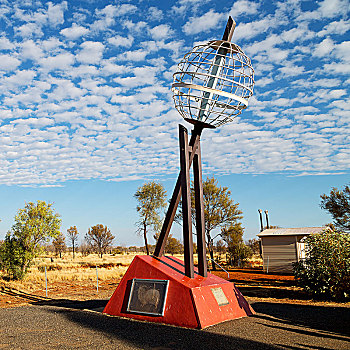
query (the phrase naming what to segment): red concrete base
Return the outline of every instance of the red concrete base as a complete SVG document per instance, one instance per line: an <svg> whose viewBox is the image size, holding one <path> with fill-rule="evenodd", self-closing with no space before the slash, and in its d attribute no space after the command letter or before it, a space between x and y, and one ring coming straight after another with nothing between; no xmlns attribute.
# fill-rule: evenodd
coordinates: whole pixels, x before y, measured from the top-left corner
<svg viewBox="0 0 350 350"><path fill-rule="evenodd" d="M207 278L199 276L195 268L195 276L192 280L184 275L184 262L172 256L164 256L160 258L156 258L151 256L136 256L124 276L119 285L106 306L103 312L110 315L126 317L145 321L156 322L191 328L204 328L225 321L247 316L254 314L253 310L234 284L209 273ZM131 313L126 310L130 292L132 278L146 279L169 280L167 298L165 303L164 316L153 316ZM226 304L219 307L219 303L223 304L222 298Z"/></svg>

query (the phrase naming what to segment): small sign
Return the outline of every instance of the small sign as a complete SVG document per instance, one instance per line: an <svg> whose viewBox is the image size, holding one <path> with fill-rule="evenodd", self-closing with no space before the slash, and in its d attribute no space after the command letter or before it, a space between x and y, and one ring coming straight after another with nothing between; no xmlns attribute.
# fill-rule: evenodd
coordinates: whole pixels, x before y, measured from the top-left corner
<svg viewBox="0 0 350 350"><path fill-rule="evenodd" d="M132 282L129 298L127 306L127 312L132 313L142 314L154 316L164 316L164 312L168 288L168 284L169 280L138 279L134 278Z"/></svg>
<svg viewBox="0 0 350 350"><path fill-rule="evenodd" d="M219 307L220 306L228 305L229 303L229 302L221 287L216 287L218 288L211 288L211 290L215 298L218 303Z"/></svg>

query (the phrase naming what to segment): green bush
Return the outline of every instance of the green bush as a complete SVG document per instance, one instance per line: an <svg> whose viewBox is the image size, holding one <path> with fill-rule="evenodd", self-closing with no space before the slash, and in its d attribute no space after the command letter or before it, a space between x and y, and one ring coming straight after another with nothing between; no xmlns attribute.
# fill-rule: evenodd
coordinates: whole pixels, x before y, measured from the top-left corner
<svg viewBox="0 0 350 350"><path fill-rule="evenodd" d="M253 255L251 248L246 245L242 242L238 242L237 244L231 245L228 247L228 251L230 259L230 265L234 266L243 267Z"/></svg>
<svg viewBox="0 0 350 350"><path fill-rule="evenodd" d="M0 248L0 268L6 271L7 275L12 279L18 280L23 278L27 271L30 265L28 261L32 259L29 252L25 250L23 245L20 240L17 239L9 234L7 234L3 243Z"/></svg>
<svg viewBox="0 0 350 350"><path fill-rule="evenodd" d="M306 258L299 262L294 264L294 275L302 288L314 297L320 297L326 299L344 300L350 298L350 234L335 232L328 229L321 233L317 234L312 234L306 238L305 242Z"/></svg>

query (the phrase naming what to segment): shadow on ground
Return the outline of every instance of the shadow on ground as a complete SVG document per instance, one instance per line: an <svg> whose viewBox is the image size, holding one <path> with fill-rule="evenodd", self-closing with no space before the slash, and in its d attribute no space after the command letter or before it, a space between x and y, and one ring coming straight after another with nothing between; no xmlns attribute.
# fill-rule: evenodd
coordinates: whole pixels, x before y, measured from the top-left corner
<svg viewBox="0 0 350 350"><path fill-rule="evenodd" d="M175 327L167 325L132 320L119 317L112 317L86 311L80 311L63 309L58 311L55 309L51 312L59 313L65 317L71 322L77 323L82 326L105 335L109 338L120 341L122 343L144 349L156 349L160 350L171 349L243 349L245 350L250 349L281 349L280 347L253 340L245 339L239 337L198 330Z"/></svg>
<svg viewBox="0 0 350 350"><path fill-rule="evenodd" d="M276 325L270 327L282 328L287 329L289 325L304 327L326 332L330 332L346 336L350 336L350 308L346 307L315 306L307 305L289 304L265 302L257 302L252 304L253 308L257 313L256 318L268 320L281 324L280 326Z"/></svg>
<svg viewBox="0 0 350 350"><path fill-rule="evenodd" d="M237 283L238 288L244 296L252 297L265 298L285 299L302 300L310 300L310 296L305 292L301 290L290 289L273 286L250 285L248 286L246 285L242 286Z"/></svg>
<svg viewBox="0 0 350 350"><path fill-rule="evenodd" d="M253 336L251 340L240 337L244 331L254 333L249 327L259 327L273 340L272 334L278 333L298 339L302 336L317 337L322 343L326 339L333 341L345 341L350 334L348 327L350 323L350 309L345 307L309 306L290 304L263 302L251 303L257 313L255 316L239 320L224 322L201 331L139 321L117 317L110 317L97 312L90 312L85 309L96 310L97 307L102 309L107 302L106 300L99 300L80 302L62 301L44 303L53 306L65 307L61 309L49 309L63 316L69 321L95 331L101 332L106 336L133 346L144 348L163 349L285 349L300 349L300 347L291 345L292 341L285 341L288 343L275 345L266 343L266 339L264 333ZM314 349L330 349L319 345ZM265 342L260 342L260 335Z"/></svg>

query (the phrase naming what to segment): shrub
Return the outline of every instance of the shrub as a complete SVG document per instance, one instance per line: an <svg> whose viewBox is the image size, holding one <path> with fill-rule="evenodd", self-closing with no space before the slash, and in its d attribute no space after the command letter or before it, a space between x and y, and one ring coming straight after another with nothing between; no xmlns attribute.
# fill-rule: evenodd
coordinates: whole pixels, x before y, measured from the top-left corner
<svg viewBox="0 0 350 350"><path fill-rule="evenodd" d="M308 236L305 241L306 259L294 264L294 274L300 285L303 289L313 296L328 299L343 300L350 297L350 234L335 232L328 229L321 233Z"/></svg>
<svg viewBox="0 0 350 350"><path fill-rule="evenodd" d="M7 234L3 243L0 248L0 268L6 271L7 275L12 279L17 280L23 279L30 265L31 264L27 262L32 260L32 256L24 247L21 241L17 238L13 237L9 234Z"/></svg>
<svg viewBox="0 0 350 350"><path fill-rule="evenodd" d="M228 248L230 260L230 265L241 267L244 267L245 265L248 261L253 255L251 248L246 245L242 242L238 242L238 243L234 245L230 245Z"/></svg>

